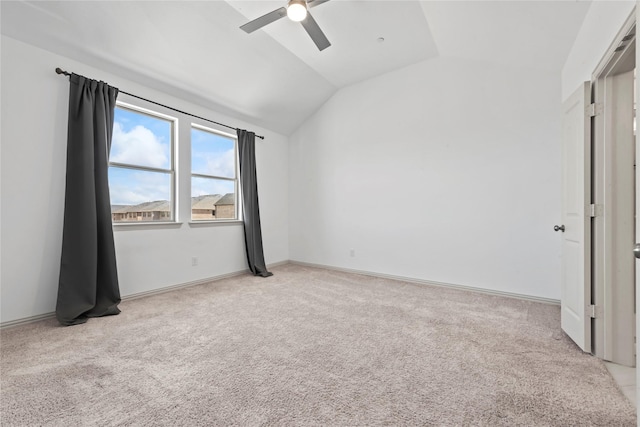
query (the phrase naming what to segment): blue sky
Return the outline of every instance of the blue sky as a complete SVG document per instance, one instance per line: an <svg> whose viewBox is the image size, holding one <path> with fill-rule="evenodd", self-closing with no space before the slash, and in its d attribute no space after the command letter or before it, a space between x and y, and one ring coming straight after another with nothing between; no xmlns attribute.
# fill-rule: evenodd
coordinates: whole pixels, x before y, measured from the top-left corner
<svg viewBox="0 0 640 427"><path fill-rule="evenodd" d="M233 139L209 132L194 128L191 128L191 153L192 173L227 178L235 178L235 144ZM192 195L197 196L209 194L223 194L235 192L233 181L212 178L192 177Z"/></svg>
<svg viewBox="0 0 640 427"><path fill-rule="evenodd" d="M172 122L167 120L128 110L118 107L115 111L113 137L110 160L117 163L171 170L171 142ZM130 205L159 200L169 200L171 196L171 173L144 171L110 166L109 173L111 203L115 205ZM192 173L225 178L235 178L235 143L233 139L198 129L192 128L191 133L192 155ZM192 196L211 194L223 194L235 192L234 181L212 178L192 177Z"/></svg>
<svg viewBox="0 0 640 427"><path fill-rule="evenodd" d="M212 175L220 177L235 178L235 161L234 140L220 135L198 129L192 128L191 133L192 159L192 172L197 174Z"/></svg>

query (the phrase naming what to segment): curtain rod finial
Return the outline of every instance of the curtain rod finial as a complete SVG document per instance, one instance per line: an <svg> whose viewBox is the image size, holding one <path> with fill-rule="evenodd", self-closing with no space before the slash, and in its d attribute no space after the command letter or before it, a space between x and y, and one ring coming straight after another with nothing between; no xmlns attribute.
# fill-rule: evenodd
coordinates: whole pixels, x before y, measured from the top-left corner
<svg viewBox="0 0 640 427"><path fill-rule="evenodd" d="M58 67L55 70L56 73L59 74L63 74L67 76L71 75L67 72Z"/></svg>

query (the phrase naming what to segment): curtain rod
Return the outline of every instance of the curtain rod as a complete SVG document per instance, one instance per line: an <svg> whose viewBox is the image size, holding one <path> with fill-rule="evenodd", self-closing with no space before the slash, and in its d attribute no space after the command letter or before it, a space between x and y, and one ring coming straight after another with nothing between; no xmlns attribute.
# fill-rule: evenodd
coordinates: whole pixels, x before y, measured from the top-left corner
<svg viewBox="0 0 640 427"><path fill-rule="evenodd" d="M120 89L119 92L144 101L166 108L176 112L184 114L212 123L231 129L238 131L239 129L232 126L227 125L199 116L165 105L133 94L126 92ZM68 76L70 77L72 74L58 67L54 70L58 74ZM264 136L258 135L254 135L258 138L264 140Z"/></svg>

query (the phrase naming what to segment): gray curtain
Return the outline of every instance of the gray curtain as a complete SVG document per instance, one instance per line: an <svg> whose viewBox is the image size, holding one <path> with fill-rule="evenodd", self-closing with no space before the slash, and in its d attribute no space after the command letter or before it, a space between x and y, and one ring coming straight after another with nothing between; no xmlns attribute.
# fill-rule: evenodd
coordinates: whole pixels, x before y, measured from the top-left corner
<svg viewBox="0 0 640 427"><path fill-rule="evenodd" d="M243 207L245 239L247 259L249 268L254 275L265 277L272 276L272 273L267 270L264 258L261 230L256 173L255 146L255 133L240 129L237 132L239 149L240 177L242 189L242 199Z"/></svg>
<svg viewBox="0 0 640 427"><path fill-rule="evenodd" d="M119 314L120 296L117 273L108 182L108 162L113 129L115 105L118 89L109 86L103 82L94 81L72 73L70 79L67 154L66 190L61 263L56 311L57 318L62 325L73 325L86 322L87 318Z"/></svg>

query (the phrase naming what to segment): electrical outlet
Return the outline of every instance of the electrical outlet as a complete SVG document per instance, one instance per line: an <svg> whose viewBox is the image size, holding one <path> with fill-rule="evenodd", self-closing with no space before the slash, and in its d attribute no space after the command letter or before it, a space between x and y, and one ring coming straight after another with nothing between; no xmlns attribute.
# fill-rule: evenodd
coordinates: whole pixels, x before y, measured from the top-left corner
<svg viewBox="0 0 640 427"><path fill-rule="evenodd" d="M355 249L351 248L350 251L350 257L355 257Z"/></svg>
<svg viewBox="0 0 640 427"><path fill-rule="evenodd" d="M192 266L197 266L198 264L198 259L197 257L193 257L191 258Z"/></svg>

